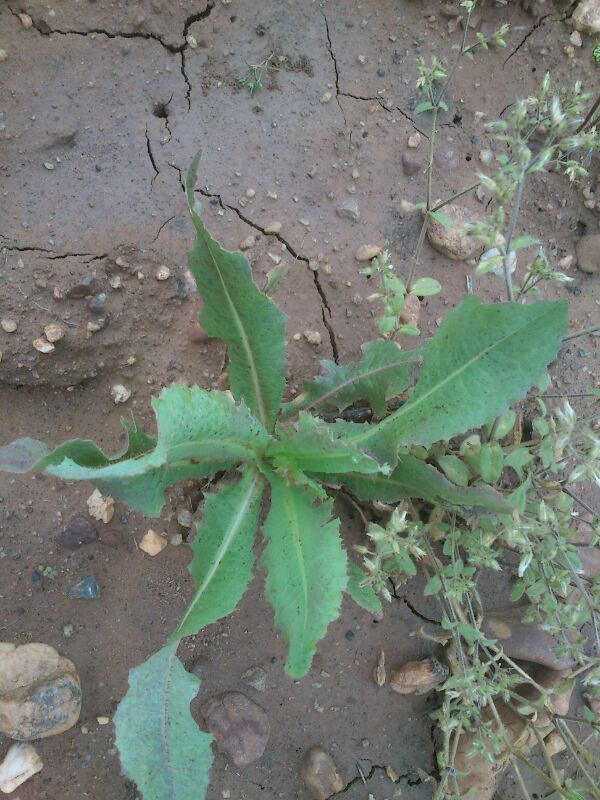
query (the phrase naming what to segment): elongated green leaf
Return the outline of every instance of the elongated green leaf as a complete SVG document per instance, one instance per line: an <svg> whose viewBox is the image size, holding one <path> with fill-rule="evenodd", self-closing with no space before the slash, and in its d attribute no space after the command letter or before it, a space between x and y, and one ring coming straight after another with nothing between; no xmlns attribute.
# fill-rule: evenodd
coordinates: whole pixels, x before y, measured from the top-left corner
<svg viewBox="0 0 600 800"><path fill-rule="evenodd" d="M567 326L567 305L563 302L539 302L523 305L515 303L484 305L475 297L467 296L457 308L448 313L433 339L428 343L417 383L405 404L376 426L368 426L358 439L371 439L373 449L392 440L397 444L420 444L427 447L436 441L447 439L490 421L503 412L535 383L543 368L556 356Z"/></svg>
<svg viewBox="0 0 600 800"><path fill-rule="evenodd" d="M198 692L200 680L185 670L176 656L177 643L166 646L144 663L129 672L129 689L115 713L116 743L124 773L137 784L145 800L204 800L208 783L208 775L212 762L211 744L212 736L199 730L190 713L190 704Z"/></svg>
<svg viewBox="0 0 600 800"><path fill-rule="evenodd" d="M148 516L157 516L163 507L165 489L183 479L200 478L242 462L255 460L269 440L267 433L244 405L237 405L227 393L206 391L197 387L171 386L151 401L157 420L157 441L137 435L124 451L110 460L92 441L76 440L64 443L31 465L30 469L43 470L67 480L91 480L101 491L127 503ZM25 459L31 451L31 440L18 440L11 448L24 442ZM154 448L139 455L138 450L153 443Z"/></svg>
<svg viewBox="0 0 600 800"><path fill-rule="evenodd" d="M373 613L379 613L382 611L381 600L374 591L371 586L362 586L361 583L366 577L365 573L353 561L348 560L348 584L346 590L355 602L364 609Z"/></svg>
<svg viewBox="0 0 600 800"><path fill-rule="evenodd" d="M264 484L264 478L253 469L248 469L241 479L231 484L222 486L218 491L205 497L203 519L192 546L194 557L189 567L196 589L194 596L182 620L174 634L176 638L194 634L203 627L232 612L236 607L252 577L253 545L257 527Z"/></svg>
<svg viewBox="0 0 600 800"><path fill-rule="evenodd" d="M347 584L346 555L341 545L338 519L331 519L332 501L318 504L314 493L302 487L288 485L275 473L268 475L271 486L271 507L264 526L264 533L268 543L262 558L262 565L267 574L265 588L266 597L274 609L276 625L281 629L289 647L285 670L291 677L300 677L308 671L318 641L325 635L328 624L339 615L341 595Z"/></svg>
<svg viewBox="0 0 600 800"><path fill-rule="evenodd" d="M386 413L388 400L404 391L409 385L417 365L422 359L422 348L407 351L401 350L398 345L390 341L375 341L367 343L362 346L363 355L360 361L342 366L328 360L320 361L323 374L310 381L304 381L304 393L283 407L283 416L289 416L301 408L321 410L328 408L335 408L341 411L360 399L368 402L377 416L382 416Z"/></svg>
<svg viewBox="0 0 600 800"><path fill-rule="evenodd" d="M299 469L308 472L338 473L345 472L376 473L382 468L371 456L360 451L351 440L344 439L341 430L318 419L305 412L301 412L296 427L280 425L278 431L278 439L269 444L266 455L271 458L275 466L282 466L291 461Z"/></svg>
<svg viewBox="0 0 600 800"><path fill-rule="evenodd" d="M401 455L397 466L391 475L341 475L335 477L335 481L350 489L359 499L371 501L377 500L387 503L394 503L406 498L418 498L434 503L442 503L457 507L468 508L480 508L500 514L510 514L512 510L510 503L500 493L488 486L460 487L448 481L436 468L408 455ZM321 476L324 481L327 476Z"/></svg>
<svg viewBox="0 0 600 800"><path fill-rule="evenodd" d="M232 392L237 399L243 399L267 430L271 430L279 410L285 382L285 316L254 284L247 258L239 251L231 252L224 249L209 235L198 214L199 207L193 194L199 157L199 153L191 164L186 181L186 192L190 211L197 235L188 260L203 302L200 318L201 325L208 336L220 338L227 344L229 359L229 378Z"/></svg>

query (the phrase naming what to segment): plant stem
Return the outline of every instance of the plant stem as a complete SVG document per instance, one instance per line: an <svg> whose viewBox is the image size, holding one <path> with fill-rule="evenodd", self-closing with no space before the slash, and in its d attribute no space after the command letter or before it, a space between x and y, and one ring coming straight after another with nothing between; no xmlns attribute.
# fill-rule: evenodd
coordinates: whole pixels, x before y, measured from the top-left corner
<svg viewBox="0 0 600 800"><path fill-rule="evenodd" d="M567 747L584 775L590 784L590 786L593 797L600 798L600 792L596 787L596 782L589 773L582 761L579 755L578 750L579 745L567 725L562 720L557 720L557 727Z"/></svg>
<svg viewBox="0 0 600 800"><path fill-rule="evenodd" d="M507 289L508 299L511 303L515 301L509 262L510 248L515 230L521 203L525 182L525 174L522 170L521 172L513 204L509 226L505 243L505 250L503 262L504 274Z"/></svg>
<svg viewBox="0 0 600 800"><path fill-rule="evenodd" d="M469 186L464 188L450 197L440 202L433 206L430 210L432 211L436 211L442 208L448 204L461 197L480 186L480 181L477 181Z"/></svg>
<svg viewBox="0 0 600 800"><path fill-rule="evenodd" d="M569 334L563 338L563 342L600 331L600 325L595 325L597 326L592 326L588 328Z"/></svg>
<svg viewBox="0 0 600 800"><path fill-rule="evenodd" d="M576 495L567 487L563 485L562 490L563 491L583 507L587 511L600 520L600 514L596 511L584 501Z"/></svg>
<svg viewBox="0 0 600 800"><path fill-rule="evenodd" d="M413 253L410 272L407 281L407 293L410 291L417 267L419 255L425 236L428 224L429 215L425 215L422 224L417 242Z"/></svg>
<svg viewBox="0 0 600 800"><path fill-rule="evenodd" d="M595 113L600 106L600 94L596 99L590 110L579 127L577 129L575 133L577 134L581 132L593 118Z"/></svg>

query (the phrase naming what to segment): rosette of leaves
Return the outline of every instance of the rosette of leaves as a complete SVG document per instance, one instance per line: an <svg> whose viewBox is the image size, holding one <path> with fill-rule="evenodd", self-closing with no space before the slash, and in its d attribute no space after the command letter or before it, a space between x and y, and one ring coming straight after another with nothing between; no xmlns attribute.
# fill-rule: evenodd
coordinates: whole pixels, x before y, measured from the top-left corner
<svg viewBox="0 0 600 800"><path fill-rule="evenodd" d="M303 393L290 404L283 403L286 378L284 314L255 285L244 254L226 251L206 232L194 191L198 160L196 156L186 179L187 199L197 235L188 260L202 298L200 321L207 336L223 339L228 349L230 392L173 386L152 401L156 420L155 437L127 424L128 444L120 454L108 456L90 440L73 440L52 449L33 439L21 439L0 449L0 468L18 472L40 469L68 481L89 480L103 492L150 516L160 515L166 489L179 481L226 473L214 490L205 497L203 518L192 544L193 558L189 567L196 587L188 608L163 649L130 673L130 688L116 715L117 742L124 770L149 800L179 800L204 796L210 762L209 737L196 730L188 706L197 686L176 658L177 642L233 611L253 577L255 542L263 508L261 569L266 572L265 591L289 650L285 670L294 679L307 674L317 644L339 612L344 591L371 612L380 608L377 596L364 583L365 573L347 557L327 487L343 485L360 499L393 502L412 496L452 507L484 508L491 514L511 513L507 500L492 487L458 485L422 458L432 444L490 422L526 393L557 352L567 324L566 304L559 302L485 305L470 296L448 314L434 337L416 355L387 340L365 344L360 362L343 366L324 361L322 375L305 383ZM318 416L324 410L342 410L359 400L370 404L381 421L371 424L325 421ZM388 400L406 391L409 399L388 415ZM162 687L149 709L144 700L149 684Z"/></svg>

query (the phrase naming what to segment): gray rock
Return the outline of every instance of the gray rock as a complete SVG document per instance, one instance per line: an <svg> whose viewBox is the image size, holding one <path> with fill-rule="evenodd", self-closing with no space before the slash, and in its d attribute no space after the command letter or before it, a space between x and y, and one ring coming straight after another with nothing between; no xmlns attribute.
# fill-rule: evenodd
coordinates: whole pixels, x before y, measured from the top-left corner
<svg viewBox="0 0 600 800"><path fill-rule="evenodd" d="M263 709L240 692L228 692L207 700L201 709L208 731L213 734L217 746L236 767L243 767L259 759L263 754L270 735L270 725L267 715Z"/></svg>
<svg viewBox="0 0 600 800"><path fill-rule="evenodd" d="M589 234L580 238L576 244L577 267L583 272L588 273L596 273L600 271L600 234Z"/></svg>
<svg viewBox="0 0 600 800"><path fill-rule="evenodd" d="M572 23L576 30L591 34L595 34L600 33L600 0L580 0L572 15Z"/></svg>
<svg viewBox="0 0 600 800"><path fill-rule="evenodd" d="M405 175L410 176L417 174L421 170L421 165L419 161L415 158L408 152L404 152L401 159L402 161L402 167Z"/></svg>
<svg viewBox="0 0 600 800"><path fill-rule="evenodd" d="M356 222L360 221L360 210L357 201L353 198L349 198L337 204L336 211L337 215L341 218L350 220Z"/></svg>

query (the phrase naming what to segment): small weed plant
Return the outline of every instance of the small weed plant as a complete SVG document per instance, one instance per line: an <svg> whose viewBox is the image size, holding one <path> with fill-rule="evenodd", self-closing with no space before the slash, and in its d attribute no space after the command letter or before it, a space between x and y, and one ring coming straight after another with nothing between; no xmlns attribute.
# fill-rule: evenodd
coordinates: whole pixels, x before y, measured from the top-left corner
<svg viewBox="0 0 600 800"><path fill-rule="evenodd" d="M339 613L344 591L369 612L378 612L395 587L420 572L427 577L424 592L440 601L440 629L424 635L446 645L451 671L434 718L441 735L435 799L469 797L461 752L499 767L512 763L525 797L529 797L519 765L525 763L542 775L550 790L569 800L600 796L590 774L589 755L569 726L587 725L592 736L600 727L591 712L576 720L555 714L549 692L507 655L486 629L477 583L484 571L506 569L506 553L514 559L513 601L527 602L523 614L559 639L556 652L575 663L569 681L582 674L591 694L600 694L599 581L586 582L570 528L580 500L571 486L586 479L600 483L600 448L591 405L578 419L567 401L551 411L542 396L548 387L546 368L555 359L568 328L565 302L530 300L539 280L557 278L539 250L515 295L508 254L540 243L513 236L524 185L531 172L561 168L576 180L582 167L572 154L599 146L596 131L578 132L586 98L579 87L563 95L544 80L538 97L517 103L508 118L491 129L507 151L497 156L498 170L440 204L432 201L432 169L437 117L446 107L446 91L459 60L487 47L490 40L478 34L473 45L467 41L474 3L463 2L467 19L455 62L448 72L440 61L419 62L419 86L425 97L418 111L432 118L423 222L406 282L400 278L385 252L365 270L379 284L373 300L381 303L380 339L363 344L361 360L344 365L323 360L321 375L304 382L302 393L286 403L285 317L267 294L255 287L245 255L223 249L206 230L195 191L198 156L191 165L185 188L196 237L188 259L203 304L199 319L206 334L227 344L230 392L174 385L152 401L156 422L155 436L142 432L135 422L123 422L128 440L123 451L110 457L90 440L70 440L53 449L34 439L21 439L0 448L0 468L15 472L42 470L67 481L89 480L101 491L149 517L159 517L169 488L182 480L214 478L192 546L190 569L195 588L184 616L158 652L130 672L129 688L114 717L122 769L148 800L186 800L205 797L212 758L209 735L199 730L189 711L200 681L185 670L176 655L180 641L234 611L253 576L256 549L265 578L265 593L287 646L286 674L298 680L308 672L317 645ZM493 264L502 264L510 302L487 305L469 294L447 314L433 337L406 351L398 340L421 332L400 322L406 297L432 295L441 288L433 279L415 277L429 218L444 221L443 206L481 183L494 195L492 215L472 232L498 251ZM542 741L535 720L545 711L571 751L586 789L557 774L549 757L546 771L531 762L524 738L510 739L503 716L507 708L517 714L525 731ZM332 499L339 488L353 496L371 516L366 543L353 552L345 550ZM354 423L338 416L359 401L373 410L370 423ZM536 410L526 422L515 406L534 386ZM259 89L269 59L251 70L249 92ZM592 629L593 654L580 631L586 624ZM595 545L600 529L591 523L588 540ZM535 700L521 690L524 684L540 690ZM501 47L505 28L490 37ZM263 546L255 549L259 528Z"/></svg>

